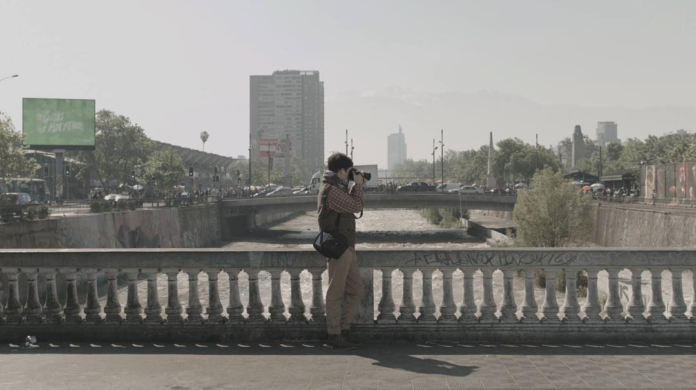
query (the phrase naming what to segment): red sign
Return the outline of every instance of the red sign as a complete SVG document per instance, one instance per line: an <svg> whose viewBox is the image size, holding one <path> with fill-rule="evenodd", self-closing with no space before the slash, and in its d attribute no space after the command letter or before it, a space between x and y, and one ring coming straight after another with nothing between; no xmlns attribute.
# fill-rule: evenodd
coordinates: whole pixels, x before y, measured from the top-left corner
<svg viewBox="0 0 696 390"><path fill-rule="evenodd" d="M259 147L259 156L265 158L274 157L277 151L278 147L278 139L261 139Z"/></svg>

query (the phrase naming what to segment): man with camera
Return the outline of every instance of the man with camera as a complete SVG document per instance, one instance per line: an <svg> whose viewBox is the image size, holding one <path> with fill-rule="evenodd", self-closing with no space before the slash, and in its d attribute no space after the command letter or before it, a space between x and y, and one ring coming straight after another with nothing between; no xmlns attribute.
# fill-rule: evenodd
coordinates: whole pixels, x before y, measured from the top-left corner
<svg viewBox="0 0 696 390"><path fill-rule="evenodd" d="M333 231L343 236L347 242L347 248L339 258L327 258L328 267L329 285L326 297L326 313L328 336L327 346L336 349L354 349L357 345L351 337L350 328L352 320L356 317L364 291L364 286L360 273L355 249L356 235L356 226L354 213L359 213L363 210L364 199L363 186L366 175L354 169L352 160L343 153L334 153L328 159L328 169L324 174L318 196L319 226L321 231ZM355 182L353 186L349 187L349 181Z"/></svg>

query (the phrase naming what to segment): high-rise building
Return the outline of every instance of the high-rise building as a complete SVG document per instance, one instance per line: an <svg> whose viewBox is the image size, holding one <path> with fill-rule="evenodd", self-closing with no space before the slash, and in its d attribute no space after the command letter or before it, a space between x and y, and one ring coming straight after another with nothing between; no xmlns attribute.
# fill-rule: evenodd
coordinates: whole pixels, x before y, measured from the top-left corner
<svg viewBox="0 0 696 390"><path fill-rule="evenodd" d="M320 79L318 71L285 70L275 72L271 75L250 76L250 129L252 149L252 158L259 156L262 147L264 151L268 146L260 144L261 140L276 140L280 152L289 139L289 154L313 171L322 169L325 165L324 156L324 84Z"/></svg>
<svg viewBox="0 0 696 390"><path fill-rule="evenodd" d="M402 131L401 125L399 125L399 132L388 136L388 169L391 170L395 169L397 166L405 162L407 158L407 145L405 141L405 137Z"/></svg>
<svg viewBox="0 0 696 390"><path fill-rule="evenodd" d="M596 130L598 146L605 148L609 143L621 143L621 139L618 139L617 129L618 125L614 122L598 122L597 130Z"/></svg>

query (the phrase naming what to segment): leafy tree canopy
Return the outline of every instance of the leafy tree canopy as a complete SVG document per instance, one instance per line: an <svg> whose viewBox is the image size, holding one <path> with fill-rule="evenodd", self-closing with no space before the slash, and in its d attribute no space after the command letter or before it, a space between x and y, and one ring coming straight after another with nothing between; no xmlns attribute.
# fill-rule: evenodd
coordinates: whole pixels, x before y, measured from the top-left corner
<svg viewBox="0 0 696 390"><path fill-rule="evenodd" d="M517 226L517 234L516 245L527 247L563 247L575 245L582 245L590 239L594 224L594 217L592 213L589 197L581 195L576 187L566 181L560 172L554 173L552 169L547 168L534 175L529 188L519 192L513 216Z"/></svg>
<svg viewBox="0 0 696 390"><path fill-rule="evenodd" d="M35 173L40 167L33 158L26 159L25 152L26 147L22 145L23 135L16 131L10 117L0 111L0 178L9 177L33 177Z"/></svg>

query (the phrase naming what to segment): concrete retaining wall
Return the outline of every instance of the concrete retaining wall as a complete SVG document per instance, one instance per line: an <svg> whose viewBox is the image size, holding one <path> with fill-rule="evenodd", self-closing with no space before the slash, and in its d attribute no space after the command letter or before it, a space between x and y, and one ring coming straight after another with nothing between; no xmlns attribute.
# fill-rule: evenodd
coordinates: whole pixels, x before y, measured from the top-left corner
<svg viewBox="0 0 696 390"><path fill-rule="evenodd" d="M628 206L618 206L602 205L595 208L595 226L594 243L604 247L696 247L696 213L665 208L648 209L642 208L632 208Z"/></svg>
<svg viewBox="0 0 696 390"><path fill-rule="evenodd" d="M0 225L0 248L192 248L216 246L222 240L219 205L202 205L188 208L167 208L94 214L34 221L19 222Z"/></svg>

